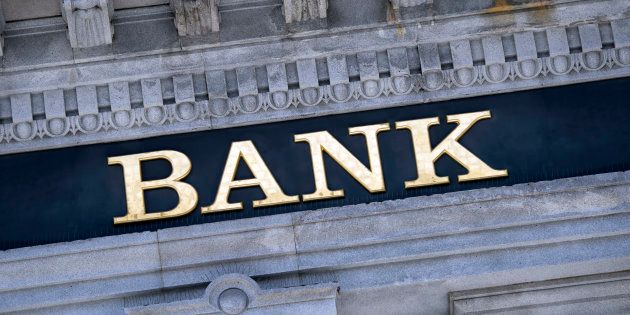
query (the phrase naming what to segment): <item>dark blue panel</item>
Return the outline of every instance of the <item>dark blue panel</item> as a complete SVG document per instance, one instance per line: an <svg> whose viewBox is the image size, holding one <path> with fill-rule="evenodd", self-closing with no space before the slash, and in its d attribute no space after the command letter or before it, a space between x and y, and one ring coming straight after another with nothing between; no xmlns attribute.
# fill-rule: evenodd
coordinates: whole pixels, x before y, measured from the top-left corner
<svg viewBox="0 0 630 315"><path fill-rule="evenodd" d="M629 170L630 163L630 107L628 103L630 78L444 102L246 127L161 137L142 140L0 156L1 185L0 190L0 248L4 249L209 222L213 222L344 205L497 186L616 171ZM113 217L126 214L122 169L118 166L107 166L107 157L168 149L180 151L188 155L193 163L193 170L186 180L196 188L200 196L199 206L206 206L213 202L228 150L232 141L252 140L287 194L304 194L314 191L311 163L307 143L293 143L293 134L327 130L367 165L367 153L363 136L348 136L348 127L387 122L397 121L438 116L443 124L431 128L431 136L434 146L453 129L454 125L446 123L446 115L471 112L491 109L492 119L479 121L462 139L461 143L495 169L508 169L510 177L458 184L455 175L465 173L464 169L448 157L441 158L436 164L438 175L450 175L452 184L416 189L404 190L404 181L414 179L416 174L409 132L392 130L379 135L387 193L370 194L330 158L326 159L329 184L332 189L344 188L346 198L275 207L251 209L251 200L262 198L262 192L257 188L235 190L230 201L244 201L245 210L201 216L199 209L181 218L135 224L113 225ZM146 192L148 210L159 211L170 209L177 201L174 191L166 189ZM143 164L144 179L164 178L171 172L167 162L154 161ZM237 176L244 178L250 175L246 167L241 167Z"/></svg>

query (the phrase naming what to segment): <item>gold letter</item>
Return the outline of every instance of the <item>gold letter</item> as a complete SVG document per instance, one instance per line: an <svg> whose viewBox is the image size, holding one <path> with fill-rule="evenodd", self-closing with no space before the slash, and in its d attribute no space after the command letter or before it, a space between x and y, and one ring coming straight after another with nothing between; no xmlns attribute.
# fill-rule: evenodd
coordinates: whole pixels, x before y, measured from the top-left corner
<svg viewBox="0 0 630 315"><path fill-rule="evenodd" d="M216 198L213 204L207 207L202 207L202 213L208 213L242 209L242 203L229 203L228 199L231 189L256 186L260 186L267 199L253 201L253 206L256 207L268 206L299 202L299 196L289 196L285 195L251 141L232 142ZM252 172L254 178L242 180L234 180L240 158L244 160Z"/></svg>
<svg viewBox="0 0 630 315"><path fill-rule="evenodd" d="M373 193L385 191L385 188L382 171L377 136L379 132L389 130L389 123L349 128L349 135L363 134L366 138L370 166L369 170L353 155L334 138L331 134L326 131L295 135L295 142L308 142L310 147L316 190L311 194L303 195L303 200L307 201L339 197L344 197L343 189L332 191L328 188L323 158L323 151L327 152L332 158L369 191Z"/></svg>
<svg viewBox="0 0 630 315"><path fill-rule="evenodd" d="M108 158L108 165L120 164L123 168L125 186L127 202L127 215L123 217L117 217L113 219L115 224L127 223L159 219L176 217L184 215L192 211L196 206L198 198L196 190L189 184L179 181L190 173L191 167L191 162L185 154L175 151L158 151L154 152L122 156ZM171 188L177 192L179 199L178 205L171 210L157 213L146 213L143 191L156 188ZM169 161L172 167L172 172L170 176L164 179L148 181L142 181L141 168L141 161L164 159Z"/></svg>
<svg viewBox="0 0 630 315"><path fill-rule="evenodd" d="M448 177L438 177L435 173L434 162L446 153L452 158L468 170L468 174L457 176L460 182L507 176L507 170L494 170L460 144L457 142L477 121L491 117L490 111L478 112L447 116L447 122L452 123L457 123L458 125L445 139L432 150L429 138L429 126L440 124L438 117L408 121L396 122L396 129L407 129L411 132L417 167L418 179L405 182L405 187L410 188L450 183Z"/></svg>

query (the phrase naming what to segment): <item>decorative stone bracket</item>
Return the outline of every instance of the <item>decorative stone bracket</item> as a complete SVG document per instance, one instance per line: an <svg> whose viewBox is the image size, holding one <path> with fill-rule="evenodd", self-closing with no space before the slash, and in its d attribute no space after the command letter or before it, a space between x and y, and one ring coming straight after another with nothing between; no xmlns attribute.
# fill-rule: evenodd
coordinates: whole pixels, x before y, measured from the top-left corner
<svg viewBox="0 0 630 315"><path fill-rule="evenodd" d="M201 298L176 302L128 308L124 310L128 314L241 314L247 311L247 314L304 314L304 310L311 310L311 314L336 314L336 299L338 287L336 284L328 284L279 289L262 290L254 280L247 276L240 274L226 274L212 281Z"/></svg>
<svg viewBox="0 0 630 315"><path fill-rule="evenodd" d="M411 7L420 5L433 3L433 0L390 0L392 5L395 10L399 10L402 6L404 8L407 7Z"/></svg>
<svg viewBox="0 0 630 315"><path fill-rule="evenodd" d="M63 0L62 15L68 26L68 37L72 48L85 48L94 47L111 44L114 30L111 20L114 11L112 0Z"/></svg>
<svg viewBox="0 0 630 315"><path fill-rule="evenodd" d="M217 5L218 0L171 0L171 6L175 14L175 25L178 31L179 36L201 36L209 34L213 32L219 32L220 18Z"/></svg>
<svg viewBox="0 0 630 315"><path fill-rule="evenodd" d="M556 85L627 76L630 72L630 18L599 24L582 24L571 30L562 26L543 30L546 44L537 41L533 31L487 35L480 38L437 43L426 42L413 46L389 48L384 53L373 51L334 55L318 59L304 59L293 62L268 64L261 67L247 66L234 69L218 69L160 78L148 78L133 82L112 82L106 85L79 86L69 90L54 89L43 92L44 111L33 103L42 99L37 93L10 95L10 115L0 127L0 154L13 153L118 139L134 139L167 133L218 128L222 126L257 121L264 122L267 116L292 117L294 108L314 112L322 105L333 106L340 112L349 107L376 108L397 103L414 103ZM265 76L268 90L260 89L258 80ZM78 113L69 109L72 103L78 104ZM131 106L131 96L139 106ZM576 35L581 46L576 48ZM228 85L237 88L228 92ZM387 72L380 72L379 67L386 68Z"/></svg>
<svg viewBox="0 0 630 315"><path fill-rule="evenodd" d="M310 20L325 19L327 16L328 0L284 0L284 6L285 20L287 24L299 22L305 22Z"/></svg>

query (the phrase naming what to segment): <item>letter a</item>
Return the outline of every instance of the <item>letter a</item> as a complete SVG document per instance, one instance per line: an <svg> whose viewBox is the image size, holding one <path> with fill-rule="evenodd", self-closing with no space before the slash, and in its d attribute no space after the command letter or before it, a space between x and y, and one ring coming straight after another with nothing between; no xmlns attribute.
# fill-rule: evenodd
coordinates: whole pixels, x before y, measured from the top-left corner
<svg viewBox="0 0 630 315"><path fill-rule="evenodd" d="M198 200L198 196L196 190L189 184L180 181L190 173L191 167L191 162L185 154L175 151L157 151L153 152L115 157L108 158L108 165L120 164L123 168L124 179L127 203L127 216L114 218L114 224L128 223L168 218L181 216L189 213L195 208ZM146 213L143 190L155 189L159 188L171 188L177 193L179 200L177 206L171 210L163 212L153 213ZM170 176L164 179L146 181L142 181L141 168L141 161L164 159L170 162L172 168L172 172Z"/></svg>
<svg viewBox="0 0 630 315"><path fill-rule="evenodd" d="M284 194L260 155L251 141L232 142L216 198L213 204L206 207L202 207L202 213L208 213L243 209L242 203L229 203L228 198L232 189L237 188L260 186L263 192L266 196L266 199L253 201L253 207L257 207L268 206L299 202L299 196L288 196ZM254 178L242 180L234 180L240 158L244 160L252 172Z"/></svg>
<svg viewBox="0 0 630 315"><path fill-rule="evenodd" d="M435 174L434 162L444 154L448 155L468 170L468 174L457 176L460 182L507 176L507 170L496 170L490 167L460 144L458 141L477 121L491 117L490 111L476 112L447 116L447 122L452 123L457 123L458 125L446 138L433 149L431 149L429 137L429 126L440 124L437 117L424 119L396 122L396 129L407 129L411 132L416 162L418 179L405 182L405 188L411 188L450 183L448 177L440 177Z"/></svg>

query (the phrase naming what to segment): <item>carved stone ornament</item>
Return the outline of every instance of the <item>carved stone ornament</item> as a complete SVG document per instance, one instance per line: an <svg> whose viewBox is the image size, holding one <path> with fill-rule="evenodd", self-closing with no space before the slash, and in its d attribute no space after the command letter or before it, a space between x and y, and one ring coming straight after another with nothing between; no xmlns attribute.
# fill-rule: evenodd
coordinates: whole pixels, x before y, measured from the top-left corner
<svg viewBox="0 0 630 315"><path fill-rule="evenodd" d="M2 7L2 3L0 0L0 57L3 56L3 49L4 39L2 35L5 25L5 21Z"/></svg>
<svg viewBox="0 0 630 315"><path fill-rule="evenodd" d="M292 61L296 67L291 75L285 61L265 64L269 91L259 90L256 66L251 65L206 71L204 76L197 73L182 73L142 79L138 81L116 81L107 83L109 88L98 92L95 83L61 90L56 86L44 92L45 120L33 115L30 94L10 95L11 111L10 120L0 125L0 154L21 152L75 145L84 141L105 141L113 137L117 139L134 139L171 132L189 132L193 129L212 129L214 121L266 121L260 115L244 116L270 111L287 111L279 115L301 115L302 107L313 107L335 103L346 103L368 105L377 102L385 104L400 97L420 102L430 99L434 101L466 96L492 94L517 88L564 85L588 80L627 77L630 72L630 18L610 22L615 47L604 46L596 24L581 24L579 33L582 50L570 51L566 27L555 27L546 30L548 56L541 55L537 49L533 32L503 33L482 36L483 61L476 64L473 59L474 47L470 40L462 39L448 41L451 67L444 68L445 61L441 61L439 43L429 42L388 48L382 61L376 51L363 51L326 57L327 79L322 78L316 57ZM70 107L63 92L73 89L78 101L78 115L66 115L65 109ZM110 109L99 108L99 93L109 92ZM141 95L143 107L131 107L131 95ZM195 89L199 86L207 86L207 99L199 98ZM416 58L421 72L412 73L409 61ZM166 101L171 95L163 95L163 90L173 89L175 102ZM511 52L504 43L504 38L513 38ZM236 95L228 95L229 85L238 87ZM515 51L517 60L507 60L506 55ZM297 85L289 85L290 75L297 78ZM358 73L359 80L350 80L351 72ZM379 67L388 68L386 75L379 73ZM171 87L161 87L163 82L172 81ZM351 55L357 65L346 62ZM228 76L228 72L236 72L235 76Z"/></svg>
<svg viewBox="0 0 630 315"><path fill-rule="evenodd" d="M284 0L284 6L285 20L287 24L292 23L326 18L327 16L328 0Z"/></svg>
<svg viewBox="0 0 630 315"><path fill-rule="evenodd" d="M73 48L85 48L94 47L111 44L114 31L111 20L114 11L112 0L62 0L63 9L62 14L68 25L68 37Z"/></svg>
<svg viewBox="0 0 630 315"><path fill-rule="evenodd" d="M217 4L217 0L171 0L171 5L175 14L175 23L179 36L202 36L210 33L219 31L219 14Z"/></svg>
<svg viewBox="0 0 630 315"><path fill-rule="evenodd" d="M411 7L426 4L432 3L434 1L432 0L390 0L392 5L395 10L397 10L401 7Z"/></svg>

